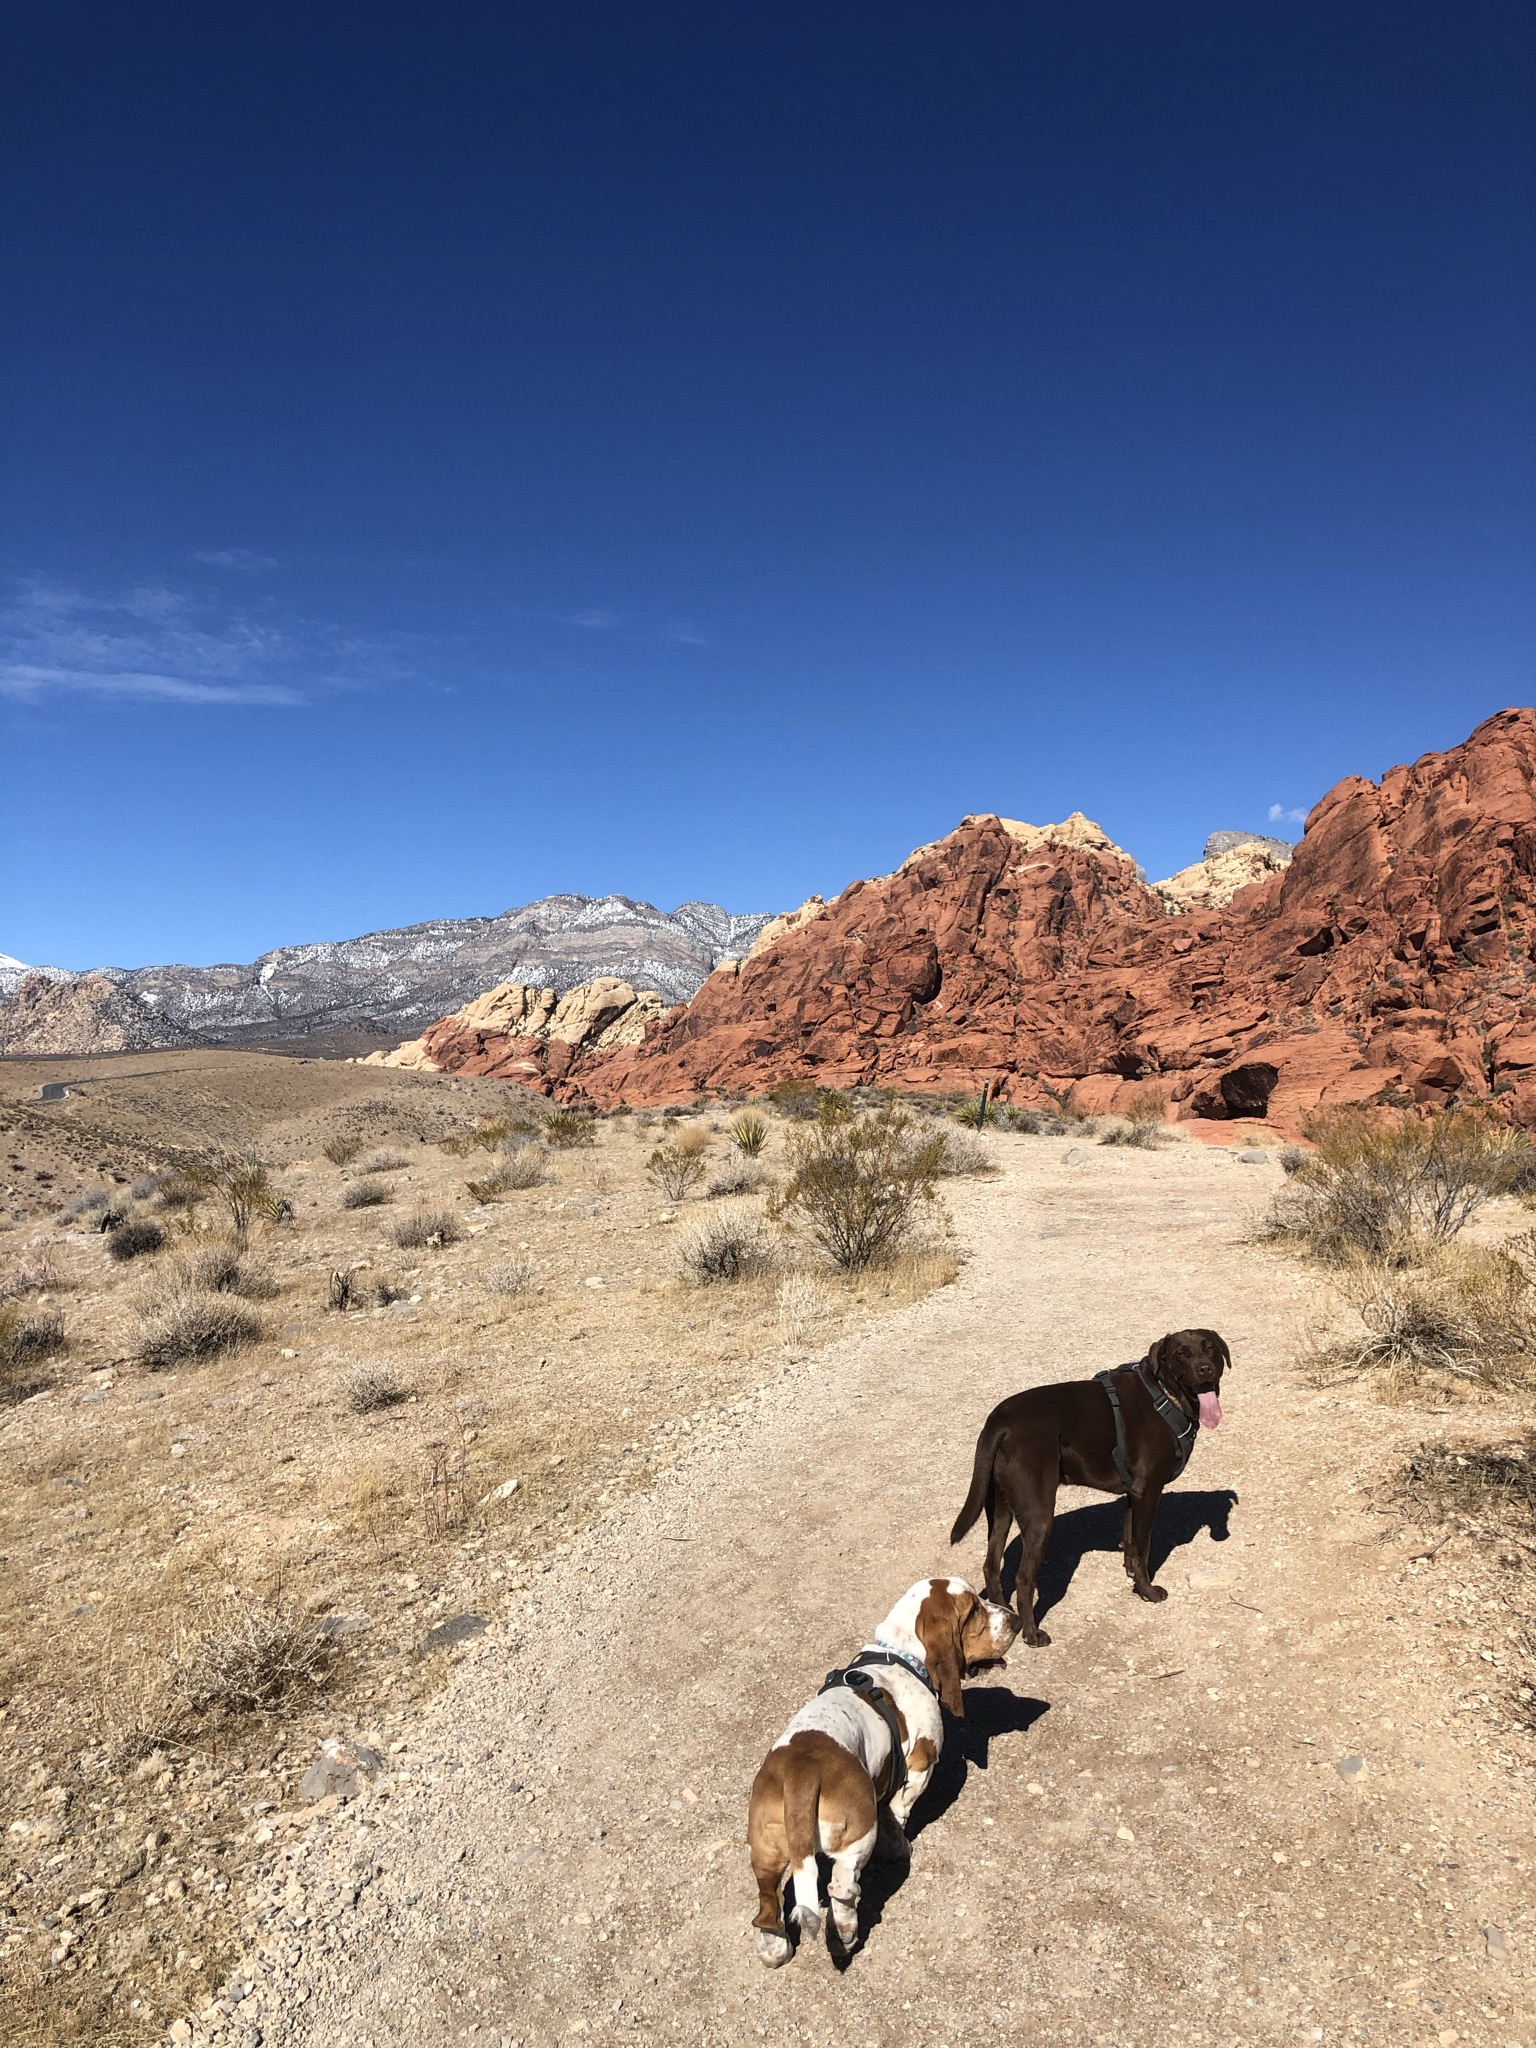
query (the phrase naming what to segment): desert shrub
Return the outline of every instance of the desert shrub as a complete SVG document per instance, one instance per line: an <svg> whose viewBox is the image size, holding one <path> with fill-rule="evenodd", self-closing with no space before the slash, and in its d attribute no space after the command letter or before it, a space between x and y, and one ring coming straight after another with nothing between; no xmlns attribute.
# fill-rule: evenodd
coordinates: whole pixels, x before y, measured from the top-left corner
<svg viewBox="0 0 1536 2048"><path fill-rule="evenodd" d="M26 1384L27 1375L45 1360L67 1348L63 1316L57 1310L25 1311L14 1301L0 1302L0 1394L17 1391Z"/></svg>
<svg viewBox="0 0 1536 2048"><path fill-rule="evenodd" d="M378 1152L363 1164L361 1171L366 1174L380 1174L402 1170L410 1163L402 1153L385 1149Z"/></svg>
<svg viewBox="0 0 1536 2048"><path fill-rule="evenodd" d="M323 1156L338 1167L343 1167L351 1163L358 1155L362 1148L358 1140L350 1136L338 1135L328 1140L323 1148Z"/></svg>
<svg viewBox="0 0 1536 2048"><path fill-rule="evenodd" d="M681 1248L684 1271L701 1284L755 1277L769 1271L773 1261L772 1249L757 1223L735 1218L720 1218L705 1225Z"/></svg>
<svg viewBox="0 0 1536 2048"><path fill-rule="evenodd" d="M222 1153L208 1162L185 1170L185 1178L202 1189L227 1212L234 1241L242 1250L247 1242L250 1225L258 1215L271 1216L279 1202L267 1169L253 1152Z"/></svg>
<svg viewBox="0 0 1536 2048"><path fill-rule="evenodd" d="M356 1366L345 1376L344 1389L348 1407L357 1415L378 1412L404 1403L410 1399L414 1389L400 1374L395 1367L385 1362L371 1361Z"/></svg>
<svg viewBox="0 0 1536 2048"><path fill-rule="evenodd" d="M278 1598L231 1596L217 1617L197 1631L184 1634L172 1658L171 1689L175 1701L189 1714L270 1712L293 1694L313 1691L325 1677L335 1651L314 1622Z"/></svg>
<svg viewBox="0 0 1536 2048"><path fill-rule="evenodd" d="M813 1120L817 1113L820 1092L813 1083L801 1078L784 1077L767 1090L767 1098L788 1118L799 1121Z"/></svg>
<svg viewBox="0 0 1536 2048"><path fill-rule="evenodd" d="M1053 1110L1048 1111L1030 1107L1017 1107L1000 1112L1000 1117L1006 1115L1006 1129L1030 1135L1067 1136L1074 1127L1072 1121Z"/></svg>
<svg viewBox="0 0 1536 2048"><path fill-rule="evenodd" d="M744 1159L755 1160L764 1152L769 1136L769 1127L762 1117L752 1112L744 1112L730 1125L729 1134L732 1145Z"/></svg>
<svg viewBox="0 0 1536 2048"><path fill-rule="evenodd" d="M980 1137L968 1134L965 1130L943 1129L940 1137L939 1174L945 1177L974 1176L990 1176L999 1171L991 1149Z"/></svg>
<svg viewBox="0 0 1536 2048"><path fill-rule="evenodd" d="M646 1173L653 1183L670 1201L682 1201L703 1180L706 1172L705 1156L709 1142L707 1134L698 1130L676 1131L666 1142L651 1153L646 1163Z"/></svg>
<svg viewBox="0 0 1536 2048"><path fill-rule="evenodd" d="M749 1158L731 1162L710 1178L705 1193L710 1198L747 1195L759 1192L769 1183L769 1175Z"/></svg>
<svg viewBox="0 0 1536 2048"><path fill-rule="evenodd" d="M589 1114L577 1110L559 1109L550 1113L544 1121L542 1134L547 1144L563 1149L595 1145L597 1133L597 1120Z"/></svg>
<svg viewBox="0 0 1536 2048"><path fill-rule="evenodd" d="M352 1183L345 1189L342 1199L342 1209L349 1211L386 1205L393 1199L393 1190L382 1182L364 1179Z"/></svg>
<svg viewBox="0 0 1536 2048"><path fill-rule="evenodd" d="M129 1191L131 1196L135 1201L146 1202L156 1195L165 1177L157 1172L140 1177L131 1184Z"/></svg>
<svg viewBox="0 0 1536 2048"><path fill-rule="evenodd" d="M162 1180L157 1191L157 1204L162 1210L187 1218L206 1197L206 1190L185 1174L178 1172Z"/></svg>
<svg viewBox="0 0 1536 2048"><path fill-rule="evenodd" d="M525 1142L506 1151L497 1159L496 1176L504 1187L510 1190L526 1190L546 1184L549 1178L546 1154L538 1144Z"/></svg>
<svg viewBox="0 0 1536 2048"><path fill-rule="evenodd" d="M68 1199L57 1215L56 1222L61 1226L66 1226L107 1209L112 1201L111 1192L103 1187L78 1192Z"/></svg>
<svg viewBox="0 0 1536 2048"><path fill-rule="evenodd" d="M373 1293L376 1307L388 1307L399 1301L407 1298L407 1290L397 1282L382 1277L373 1283Z"/></svg>
<svg viewBox="0 0 1536 2048"><path fill-rule="evenodd" d="M1363 1108L1343 1109L1317 1119L1307 1130L1316 1150L1290 1174L1271 1209L1271 1234L1303 1241L1316 1256L1337 1263L1359 1255L1400 1264L1418 1255L1421 1246L1447 1243L1487 1201L1506 1191L1525 1158L1525 1141L1482 1106L1459 1106L1389 1124Z"/></svg>
<svg viewBox="0 0 1536 2048"><path fill-rule="evenodd" d="M189 1292L228 1293L251 1299L271 1299L278 1291L277 1284L265 1268L248 1262L234 1244L226 1239L191 1246L178 1255L174 1284Z"/></svg>
<svg viewBox="0 0 1536 2048"><path fill-rule="evenodd" d="M1382 1374L1387 1391L1404 1390L1428 1376L1444 1374L1485 1384L1511 1386L1536 1384L1536 1235L1536 1231L1496 1249L1452 1245L1433 1248L1415 1266L1391 1268L1359 1258L1343 1270L1339 1286L1358 1317L1359 1329L1326 1345L1313 1359L1314 1376L1328 1381L1374 1371Z"/></svg>
<svg viewBox="0 0 1536 2048"><path fill-rule="evenodd" d="M1116 1118L1108 1121L1098 1130L1097 1141L1100 1145L1144 1149L1158 1149L1168 1141L1160 1122L1142 1121Z"/></svg>
<svg viewBox="0 0 1536 2048"><path fill-rule="evenodd" d="M889 1108L817 1124L813 1130L792 1134L789 1142L790 1178L770 1199L770 1213L778 1220L798 1222L838 1266L854 1272L891 1257L907 1235L918 1210L933 1199L945 1140L943 1133L920 1137L905 1111Z"/></svg>
<svg viewBox="0 0 1536 2048"><path fill-rule="evenodd" d="M1306 1149L1293 1143L1282 1148L1278 1155L1279 1161L1287 1177L1297 1174L1308 1162L1311 1155Z"/></svg>
<svg viewBox="0 0 1536 2048"><path fill-rule="evenodd" d="M457 1218L449 1211L422 1208L396 1222L391 1234L395 1245L405 1249L436 1248L450 1245L459 1241L461 1231Z"/></svg>
<svg viewBox="0 0 1536 2048"><path fill-rule="evenodd" d="M107 1236L106 1246L110 1259L122 1263L162 1250L166 1242L165 1230L149 1218L130 1218L115 1227Z"/></svg>
<svg viewBox="0 0 1536 2048"><path fill-rule="evenodd" d="M533 1288L535 1275L532 1262L522 1259L501 1261L486 1272L486 1285L489 1292L500 1297L513 1298L527 1294Z"/></svg>
<svg viewBox="0 0 1536 2048"><path fill-rule="evenodd" d="M258 1339L262 1332L258 1317L226 1293L187 1293L160 1300L144 1309L140 1327L140 1358L152 1369L168 1369L182 1363L204 1361L231 1353Z"/></svg>

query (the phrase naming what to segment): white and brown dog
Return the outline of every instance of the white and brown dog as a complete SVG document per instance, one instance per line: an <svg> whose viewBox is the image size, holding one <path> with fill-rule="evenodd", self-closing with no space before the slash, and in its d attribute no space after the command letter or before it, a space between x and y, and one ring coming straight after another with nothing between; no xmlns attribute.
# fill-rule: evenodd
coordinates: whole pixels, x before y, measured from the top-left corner
<svg viewBox="0 0 1536 2048"><path fill-rule="evenodd" d="M932 1773L944 1745L941 1706L963 1719L962 1678L977 1665L1002 1662L1022 1624L1010 1608L987 1601L962 1579L932 1578L909 1587L848 1670L832 1673L820 1694L796 1714L756 1775L749 1804L748 1843L759 1890L757 1953L766 1966L778 1967L792 1954L783 1916L785 1878L793 1883L795 1925L811 1940L821 1931L817 1853L831 1856L829 1943L845 1952L857 1942L861 1872L877 1848L888 1858L909 1856L905 1826Z"/></svg>

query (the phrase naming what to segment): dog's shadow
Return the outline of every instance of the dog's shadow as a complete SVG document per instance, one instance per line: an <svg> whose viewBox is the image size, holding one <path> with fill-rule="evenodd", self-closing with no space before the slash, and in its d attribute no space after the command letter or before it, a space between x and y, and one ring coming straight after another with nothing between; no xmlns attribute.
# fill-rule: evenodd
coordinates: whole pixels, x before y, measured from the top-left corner
<svg viewBox="0 0 1536 2048"><path fill-rule="evenodd" d="M1036 1621L1040 1621L1065 1598L1084 1555L1094 1551L1120 1553L1125 1513L1124 1500L1112 1499L1068 1511L1056 1517L1045 1557L1037 1577ZM1240 1499L1233 1489L1183 1491L1166 1494L1159 1505L1149 1551L1148 1568L1154 1580L1175 1551L1191 1543L1202 1531L1208 1531L1214 1543L1230 1539L1230 1515ZM1009 1545L1004 1561L1003 1584L1005 1599L1014 1599L1021 1546L1017 1534Z"/></svg>
<svg viewBox="0 0 1536 2048"><path fill-rule="evenodd" d="M1018 1695L1002 1687L972 1687L965 1692L965 1720L945 1715L945 1743L937 1766L913 1812L907 1833L914 1844L926 1829L945 1814L958 1800L972 1768L985 1772L989 1766L991 1743L1000 1737L1023 1734L1048 1710L1048 1703L1033 1697ZM849 1954L834 1955L834 1965L840 1972L847 1969L880 1923L885 1905L897 1894L909 1875L910 1863L875 1858L863 1870L859 1946ZM827 1859L821 1859L824 1891L831 1865Z"/></svg>

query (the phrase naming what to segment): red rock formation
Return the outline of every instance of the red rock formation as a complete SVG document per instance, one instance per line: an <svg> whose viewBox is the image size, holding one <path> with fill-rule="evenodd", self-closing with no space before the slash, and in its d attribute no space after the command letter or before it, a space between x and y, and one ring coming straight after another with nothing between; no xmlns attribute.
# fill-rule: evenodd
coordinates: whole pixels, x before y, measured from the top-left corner
<svg viewBox="0 0 1536 2048"><path fill-rule="evenodd" d="M717 969L690 1004L672 1010L635 1046L576 1058L544 1087L605 1106L688 1100L706 1089L751 1093L788 1074L835 1086L863 1083L938 1090L1001 1083L1015 1100L1045 1101L1045 1086L1075 1082L1086 1106L1101 1109L1157 1085L1178 1114L1223 1119L1267 1108L1271 1122L1291 1131L1319 1103L1431 1101L1498 1091L1523 1121L1536 1123L1536 711L1519 708L1490 717L1463 745L1370 781L1347 777L1314 808L1292 866L1217 910L1172 917L1129 860L1082 820L1044 833L975 817L880 881L854 883L820 913L744 961Z"/></svg>

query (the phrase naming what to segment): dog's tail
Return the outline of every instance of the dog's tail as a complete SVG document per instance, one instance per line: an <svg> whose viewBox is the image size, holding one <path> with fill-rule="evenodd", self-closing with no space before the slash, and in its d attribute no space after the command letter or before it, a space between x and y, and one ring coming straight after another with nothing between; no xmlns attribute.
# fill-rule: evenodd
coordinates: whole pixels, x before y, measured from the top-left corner
<svg viewBox="0 0 1536 2048"><path fill-rule="evenodd" d="M820 1930L820 1914L817 1858L821 1775L817 1760L792 1747L784 1778L782 1811L786 1842L790 1856L795 1922L808 1937L814 1938Z"/></svg>
<svg viewBox="0 0 1536 2048"><path fill-rule="evenodd" d="M976 1522L986 1503L991 1483L998 1431L989 1418L977 1441L969 1492L952 1528L950 1537L951 1545L960 1542Z"/></svg>

